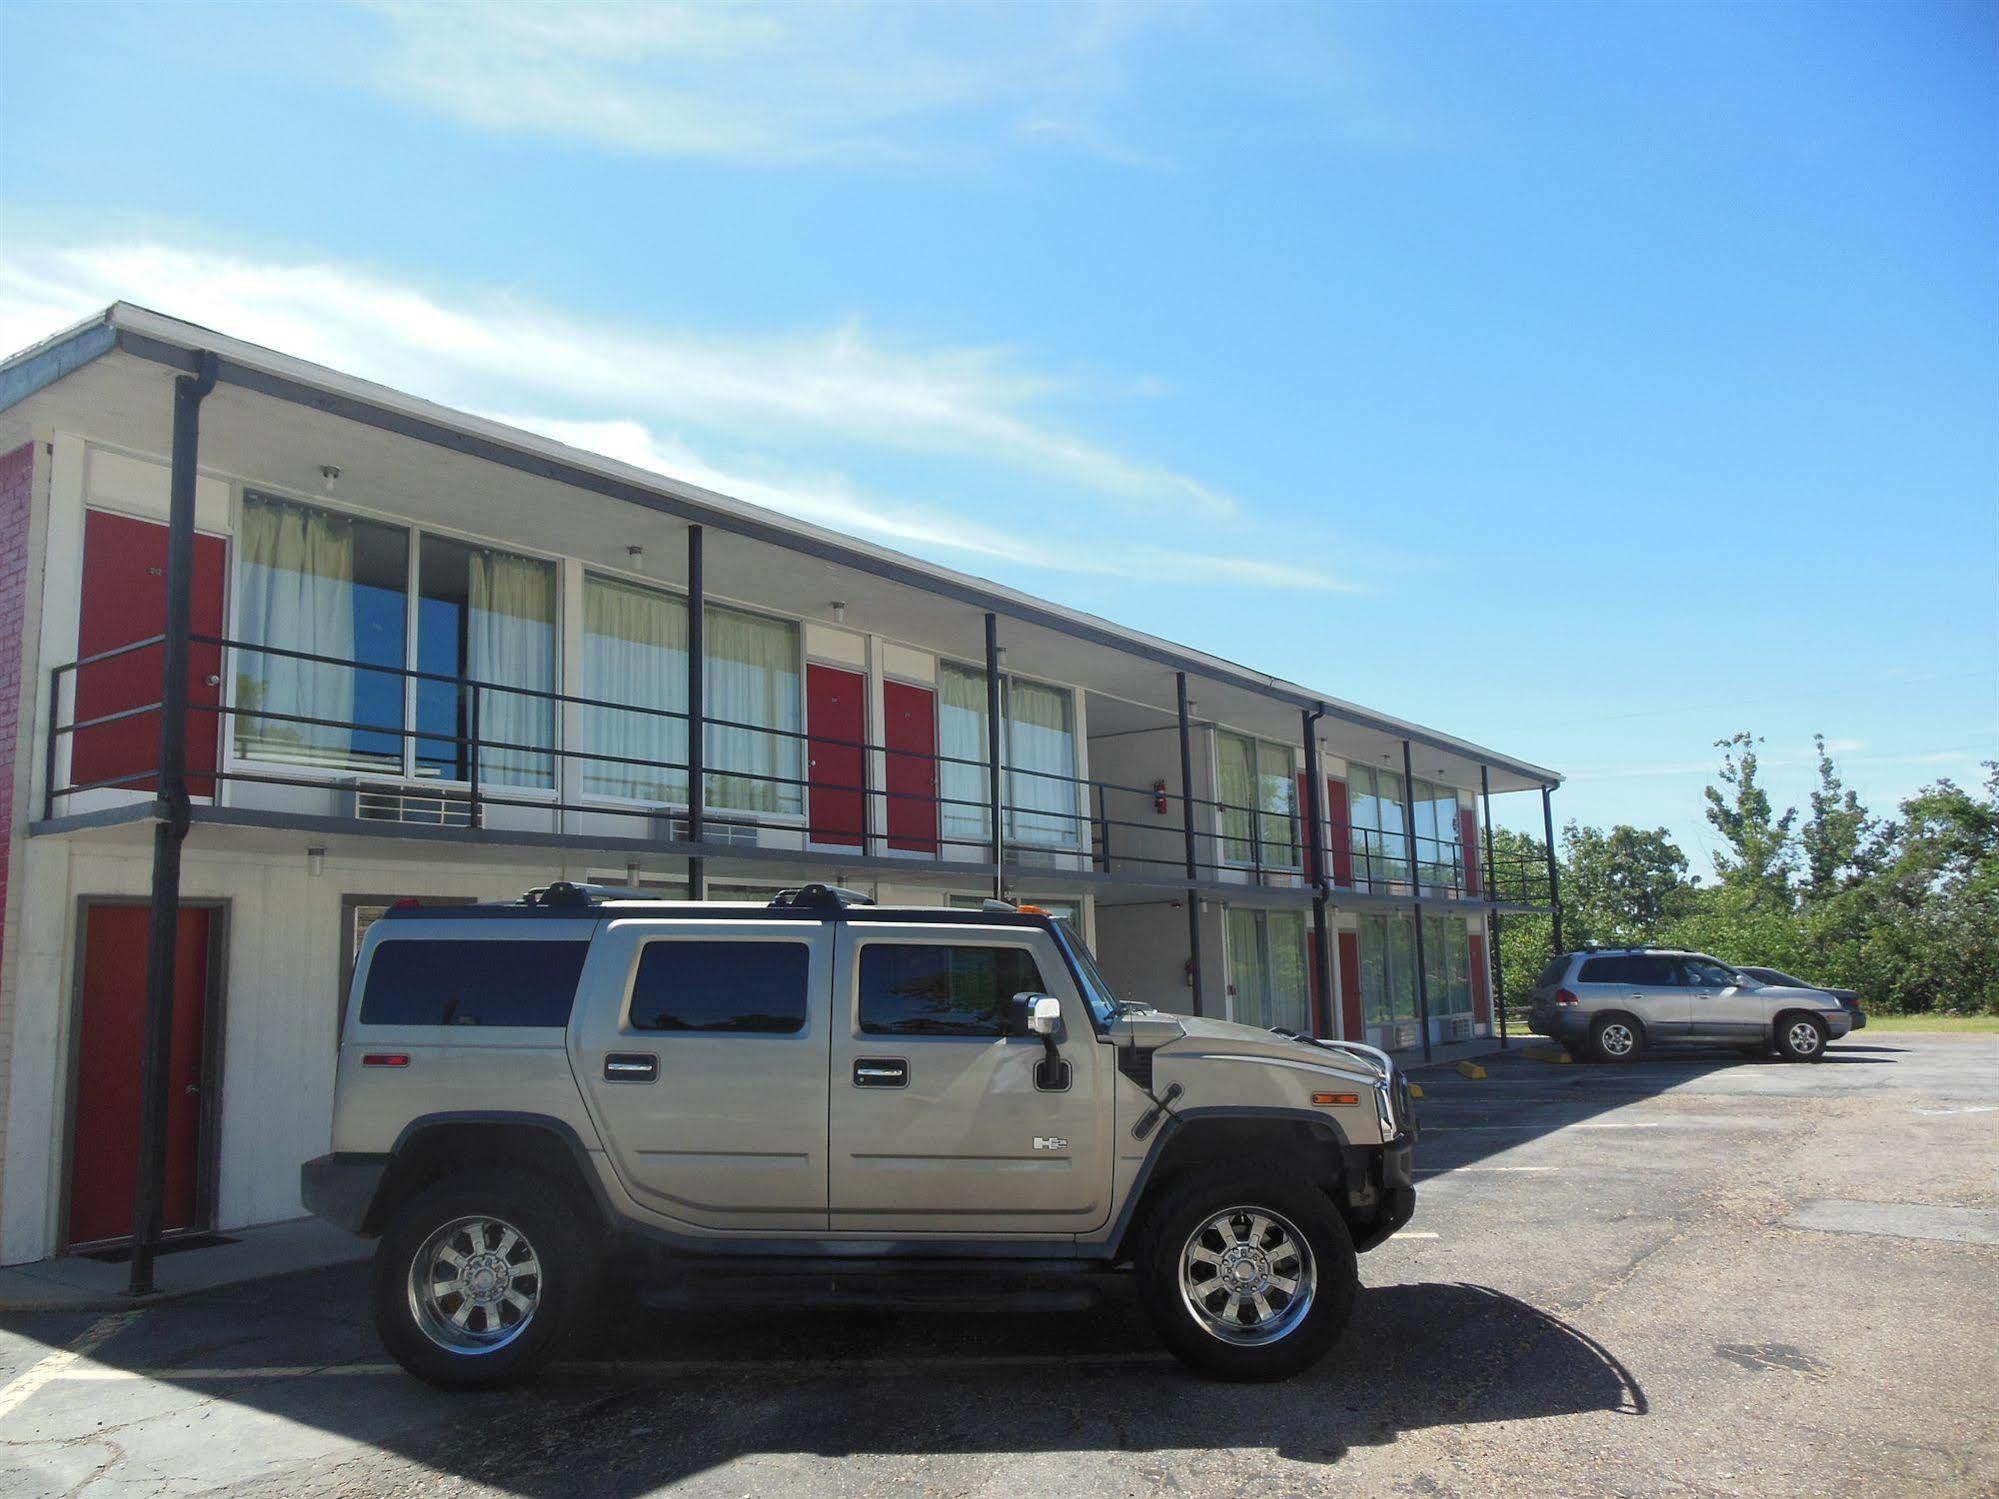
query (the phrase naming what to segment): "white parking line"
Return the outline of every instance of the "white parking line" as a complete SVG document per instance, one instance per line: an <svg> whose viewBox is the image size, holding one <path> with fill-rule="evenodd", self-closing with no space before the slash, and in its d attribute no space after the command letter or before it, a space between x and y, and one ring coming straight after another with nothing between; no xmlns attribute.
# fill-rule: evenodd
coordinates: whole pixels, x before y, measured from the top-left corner
<svg viewBox="0 0 1999 1499"><path fill-rule="evenodd" d="M83 1359L117 1332L141 1315L139 1310L104 1316L87 1328L65 1348L52 1352L0 1389L0 1419L5 1418L51 1380L61 1378L78 1360Z"/></svg>
<svg viewBox="0 0 1999 1499"><path fill-rule="evenodd" d="M1472 1172L1489 1173L1544 1173L1572 1169L1545 1165L1526 1165L1518 1166L1496 1165L1466 1165L1452 1167L1430 1168L1418 1168L1414 1175L1459 1174Z"/></svg>

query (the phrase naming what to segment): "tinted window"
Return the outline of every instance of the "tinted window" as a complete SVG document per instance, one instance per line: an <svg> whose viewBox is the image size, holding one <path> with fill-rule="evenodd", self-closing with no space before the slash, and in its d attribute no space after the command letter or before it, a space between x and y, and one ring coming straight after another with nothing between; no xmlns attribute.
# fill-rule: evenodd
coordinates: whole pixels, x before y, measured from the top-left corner
<svg viewBox="0 0 1999 1499"><path fill-rule="evenodd" d="M1621 957L1598 957L1585 960L1577 980L1584 983L1611 983L1628 982L1629 959Z"/></svg>
<svg viewBox="0 0 1999 1499"><path fill-rule="evenodd" d="M629 1024L635 1029L695 1032L791 1034L804 1029L807 1013L809 947L800 942L706 941L655 941L643 947L631 996Z"/></svg>
<svg viewBox="0 0 1999 1499"><path fill-rule="evenodd" d="M1625 981L1645 988L1684 987L1689 983L1680 960L1661 955L1639 955L1627 959L1628 969Z"/></svg>
<svg viewBox="0 0 1999 1499"><path fill-rule="evenodd" d="M1541 971L1536 980L1536 987L1550 987L1559 983L1563 977L1572 955L1564 954L1551 959ZM1589 981L1588 975L1591 964L1586 963L1581 981ZM1592 964L1602 960L1591 960Z"/></svg>
<svg viewBox="0 0 1999 1499"><path fill-rule="evenodd" d="M1706 959L1685 959L1681 963L1684 973L1682 982L1691 986L1706 987L1726 987L1734 985L1736 980L1734 971L1714 961Z"/></svg>
<svg viewBox="0 0 1999 1499"><path fill-rule="evenodd" d="M1020 947L870 944L863 947L860 968L860 1028L864 1033L996 1036L1008 1033L1012 995L1023 992L1044 993L1046 988L1032 954Z"/></svg>
<svg viewBox="0 0 1999 1499"><path fill-rule="evenodd" d="M567 1024L588 941L526 941L399 939L382 941L371 958L361 1009L361 1023L371 1025L466 1025L562 1027Z"/></svg>

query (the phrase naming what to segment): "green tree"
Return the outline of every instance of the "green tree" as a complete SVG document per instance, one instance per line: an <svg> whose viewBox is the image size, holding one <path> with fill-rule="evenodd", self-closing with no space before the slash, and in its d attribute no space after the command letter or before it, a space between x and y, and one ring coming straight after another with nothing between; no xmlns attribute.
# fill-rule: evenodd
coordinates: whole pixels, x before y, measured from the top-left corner
<svg viewBox="0 0 1999 1499"><path fill-rule="evenodd" d="M1770 798L1758 780L1758 737L1745 731L1714 743L1724 754L1718 778L1725 790L1710 785L1705 790L1707 819L1728 843L1728 852L1715 854L1714 864L1725 885L1747 892L1751 897L1787 901L1793 860L1792 828L1797 816L1795 807L1775 816Z"/></svg>
<svg viewBox="0 0 1999 1499"><path fill-rule="evenodd" d="M1809 796L1810 812L1798 835L1804 861L1807 897L1822 901L1864 873L1859 867L1875 826L1855 792L1843 785L1827 747L1824 734L1814 735L1819 783Z"/></svg>
<svg viewBox="0 0 1999 1499"><path fill-rule="evenodd" d="M1645 831L1624 823L1605 831L1571 821L1564 830L1562 868L1565 941L1569 946L1642 944L1653 940L1664 923L1689 909L1691 892L1687 858L1663 827Z"/></svg>

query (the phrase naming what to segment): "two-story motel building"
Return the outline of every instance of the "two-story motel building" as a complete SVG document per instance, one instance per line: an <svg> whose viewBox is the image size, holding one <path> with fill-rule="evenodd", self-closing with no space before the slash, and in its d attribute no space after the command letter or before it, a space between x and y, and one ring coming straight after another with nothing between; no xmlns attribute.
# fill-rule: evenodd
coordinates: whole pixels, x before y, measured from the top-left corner
<svg viewBox="0 0 1999 1499"><path fill-rule="evenodd" d="M19 1263L131 1235L157 820L185 806L167 1058L164 1228L222 1231L299 1215L297 1164L326 1149L337 1030L356 939L391 901L505 900L560 877L728 898L824 879L900 903L972 903L1001 891L1072 915L1120 992L1164 1007L1419 1051L1490 1033L1493 917L1551 904L1547 870L1491 869L1489 795L1555 786L1555 772L978 579L125 304L0 365L0 1042L0 1262ZM170 693L163 664L178 586L186 600L184 691ZM167 532L178 458L193 539L177 577ZM162 750L176 739L186 797L160 797Z"/></svg>

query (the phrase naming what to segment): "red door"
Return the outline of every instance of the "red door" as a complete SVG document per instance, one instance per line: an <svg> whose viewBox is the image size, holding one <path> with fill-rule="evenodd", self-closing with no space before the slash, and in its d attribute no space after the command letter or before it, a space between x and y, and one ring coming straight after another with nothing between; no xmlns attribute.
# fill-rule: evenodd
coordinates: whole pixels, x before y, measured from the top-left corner
<svg viewBox="0 0 1999 1499"><path fill-rule="evenodd" d="M1351 888L1353 884L1353 865L1351 849L1352 832L1347 782L1329 777L1327 781L1327 806L1331 829L1331 847L1332 883L1339 888Z"/></svg>
<svg viewBox="0 0 1999 1499"><path fill-rule="evenodd" d="M1339 968L1339 982L1341 991L1342 1039L1364 1043L1366 1037L1363 1015L1357 932L1345 931L1337 934L1336 942Z"/></svg>
<svg viewBox="0 0 1999 1499"><path fill-rule="evenodd" d="M70 1204L66 1244L73 1245L131 1236L144 1038L148 907L106 904L87 907L84 926L78 1051L70 1156ZM183 909L179 915L169 1072L164 1225L167 1230L196 1227L211 910Z"/></svg>
<svg viewBox="0 0 1999 1499"><path fill-rule="evenodd" d="M78 654L80 659L161 634L165 622L167 529L164 525L97 510L86 511ZM69 784L79 787L117 779L122 788L152 789L159 755L159 714L152 711L75 733ZM161 647L154 646L79 669L75 675L75 722L159 702L162 682ZM195 643L190 656L187 752L189 794L212 797L217 760L220 648ZM195 636L221 637L226 549L220 537L195 537L191 623Z"/></svg>
<svg viewBox="0 0 1999 1499"><path fill-rule="evenodd" d="M863 674L811 662L807 669L807 700L809 743L810 841L816 844L862 846L865 826L866 685Z"/></svg>
<svg viewBox="0 0 1999 1499"><path fill-rule="evenodd" d="M884 685L888 847L892 849L936 854L939 845L936 697L932 688L888 680Z"/></svg>

